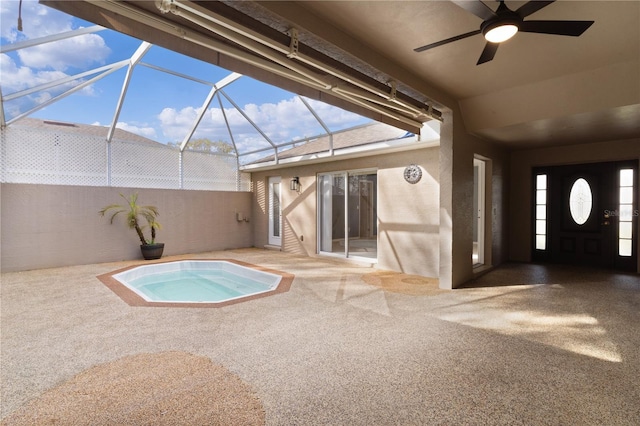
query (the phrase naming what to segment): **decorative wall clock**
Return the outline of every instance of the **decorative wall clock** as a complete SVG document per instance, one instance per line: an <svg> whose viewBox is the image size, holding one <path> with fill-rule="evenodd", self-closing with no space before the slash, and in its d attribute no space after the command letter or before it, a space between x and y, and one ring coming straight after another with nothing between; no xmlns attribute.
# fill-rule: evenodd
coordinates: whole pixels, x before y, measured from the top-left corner
<svg viewBox="0 0 640 426"><path fill-rule="evenodd" d="M422 175L422 171L420 167L420 166L413 164L408 166L407 166L404 171L404 177L406 181L412 184L414 184L421 180Z"/></svg>

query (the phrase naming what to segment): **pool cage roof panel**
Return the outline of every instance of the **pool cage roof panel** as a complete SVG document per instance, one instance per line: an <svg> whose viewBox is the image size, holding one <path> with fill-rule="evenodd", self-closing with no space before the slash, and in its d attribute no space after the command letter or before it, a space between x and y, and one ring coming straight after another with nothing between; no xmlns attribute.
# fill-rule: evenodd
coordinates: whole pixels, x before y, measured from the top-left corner
<svg viewBox="0 0 640 426"><path fill-rule="evenodd" d="M207 150L234 154L241 165L278 153L304 141L328 135L336 131L368 123L372 120L319 101L306 98L225 69L81 20L33 1L24 1L20 12L18 2L2 2L1 67L1 93L0 124L4 127L28 116L50 120L108 126L107 139L112 138L116 127L182 150ZM22 20L22 32L17 29L18 15Z"/></svg>

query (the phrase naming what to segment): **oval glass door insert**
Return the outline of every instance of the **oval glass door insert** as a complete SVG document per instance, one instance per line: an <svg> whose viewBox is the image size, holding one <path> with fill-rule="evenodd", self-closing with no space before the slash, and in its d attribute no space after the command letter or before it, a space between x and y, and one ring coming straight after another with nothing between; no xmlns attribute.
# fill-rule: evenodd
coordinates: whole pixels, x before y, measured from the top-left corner
<svg viewBox="0 0 640 426"><path fill-rule="evenodd" d="M589 184L584 178L578 178L572 186L569 197L569 206L572 219L579 225L583 225L588 219L592 210L592 192Z"/></svg>

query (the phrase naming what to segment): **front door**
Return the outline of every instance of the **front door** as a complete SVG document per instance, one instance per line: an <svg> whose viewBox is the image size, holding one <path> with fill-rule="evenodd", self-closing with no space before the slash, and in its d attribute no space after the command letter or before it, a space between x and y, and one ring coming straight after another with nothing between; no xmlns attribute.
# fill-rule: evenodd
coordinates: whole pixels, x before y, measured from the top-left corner
<svg viewBox="0 0 640 426"><path fill-rule="evenodd" d="M269 229L268 244L274 246L281 246L282 221L281 202L281 190L280 186L281 178L278 176L269 178L269 189L268 193L269 201Z"/></svg>
<svg viewBox="0 0 640 426"><path fill-rule="evenodd" d="M534 186L534 220L533 259L537 261L545 261L570 264L588 265L625 270L635 270L637 266L637 189L635 185L637 181L637 161L560 166L535 169L533 178Z"/></svg>

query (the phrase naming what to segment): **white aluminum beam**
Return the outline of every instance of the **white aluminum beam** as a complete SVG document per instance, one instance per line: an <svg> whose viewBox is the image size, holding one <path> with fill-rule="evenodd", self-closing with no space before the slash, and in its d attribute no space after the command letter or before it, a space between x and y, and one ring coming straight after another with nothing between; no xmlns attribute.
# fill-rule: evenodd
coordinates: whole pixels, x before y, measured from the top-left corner
<svg viewBox="0 0 640 426"><path fill-rule="evenodd" d="M236 153L236 158L237 166L240 167L238 159L239 154L233 133L231 130L229 122L227 117L226 112L222 103L221 98L219 93L217 93L218 102L220 107L221 113L222 111L224 121L231 141L233 145L235 153Z"/></svg>
<svg viewBox="0 0 640 426"><path fill-rule="evenodd" d="M181 73L165 68L155 65L143 62L139 62L137 65L142 66L162 72L178 77L182 78L202 84L213 87L214 83Z"/></svg>
<svg viewBox="0 0 640 426"><path fill-rule="evenodd" d="M122 107L124 99L126 95L133 71L133 70L137 64L153 45L143 41L129 60L129 67L123 83L121 91L112 122L109 129L106 141L111 142Z"/></svg>
<svg viewBox="0 0 640 426"><path fill-rule="evenodd" d="M215 95L217 91L239 79L243 75L235 72L230 74L224 78L214 85L210 91L202 106L200 111L197 116L197 117L188 133L185 137L180 146L180 151L183 152L186 146L193 135L197 127L201 121Z"/></svg>
<svg viewBox="0 0 640 426"><path fill-rule="evenodd" d="M4 53L25 48L47 43L61 40L85 34L97 32L107 28L97 25L94 26L88 27L42 37L34 39L25 40L6 45L0 47L0 53Z"/></svg>
<svg viewBox="0 0 640 426"><path fill-rule="evenodd" d="M329 139L330 151L333 152L333 135L331 131L326 125L316 112L311 106L302 96L298 96L298 97L303 103L309 111L323 128L328 135L329 135Z"/></svg>
<svg viewBox="0 0 640 426"><path fill-rule="evenodd" d="M3 129L6 127L6 124L4 112L4 102L1 91L0 92L0 128Z"/></svg>
<svg viewBox="0 0 640 426"><path fill-rule="evenodd" d="M273 147L276 148L276 146L273 142L253 121L223 90L218 90L238 111L254 128L258 132L262 135L265 140Z"/></svg>
<svg viewBox="0 0 640 426"><path fill-rule="evenodd" d="M95 74L108 70L112 70L115 71L125 66L129 63L129 60L123 60L118 62L77 74L69 76L26 89L22 91L13 93L5 96L3 100L7 101L22 97L40 91L54 87Z"/></svg>
<svg viewBox="0 0 640 426"><path fill-rule="evenodd" d="M8 125L37 111L67 96L88 86L112 73L118 70L120 68L115 68L107 71L74 87L67 91L40 104L30 110L19 115L10 120L6 124Z"/></svg>

